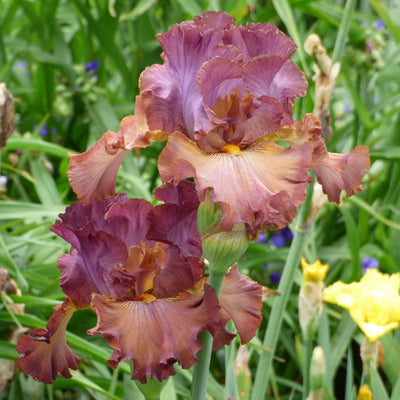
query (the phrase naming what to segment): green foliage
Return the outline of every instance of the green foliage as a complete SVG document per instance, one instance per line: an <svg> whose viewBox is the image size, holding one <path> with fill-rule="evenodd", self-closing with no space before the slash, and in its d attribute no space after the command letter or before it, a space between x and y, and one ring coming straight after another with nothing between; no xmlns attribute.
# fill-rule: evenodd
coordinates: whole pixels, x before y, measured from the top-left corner
<svg viewBox="0 0 400 400"><path fill-rule="evenodd" d="M342 65L330 108L334 133L328 145L331 152L346 152L360 143L369 147L372 163L363 191L353 199L343 199L343 206L325 205L306 238L302 253L309 260L319 259L330 265L326 285L340 279L347 282L361 278L361 259L375 256L382 272L400 272L400 81L398 77L400 62L399 8L389 1L295 0L276 1L256 0L141 0L137 1L49 0L45 2L22 0L0 0L0 82L5 82L14 97L17 135L12 137L1 151L1 174L9 180L0 189L0 267L7 269L23 295L2 296L0 304L0 357L9 360L16 359L15 342L8 341L15 327L44 328L55 305L63 302L64 296L59 286L58 257L70 251L66 243L49 231L50 226L67 205L76 200L67 180L68 154L86 151L106 130L117 130L119 121L134 112L134 99L138 92L138 77L146 66L161 62L160 47L154 35L165 31L172 25L203 11L223 9L236 17L239 23L267 21L291 34L300 48L294 59L306 73L310 85L308 95L294 105L297 117L313 109L315 86L312 80L313 62L300 46L311 32L317 33L330 54ZM59 378L50 387L19 374L3 395L3 399L142 399L141 395L130 377L130 365L122 363L116 372L105 366L112 351L101 338L84 334L97 323L92 311L79 311L73 316L67 336L68 343L81 359L78 370L70 380ZM329 305L323 312L315 345L319 345L324 349L326 367L325 388L326 398L353 399L363 379L358 354L360 334L347 312ZM301 334L298 322L298 292L301 281L300 269L296 267L293 287L286 306L266 398L303 399ZM160 184L157 171L157 158L162 145L154 145L149 148L134 152L125 159L117 180L118 191L152 201L153 190ZM386 359L381 369L372 369L371 387L376 399L397 399L400 395L400 333L388 334L381 340ZM265 285L274 286L270 281L270 272L281 271L288 254L288 246L280 248L253 242L239 264L239 269ZM241 399L249 399L249 393L238 393L232 367L236 346L213 354L207 399L225 398L223 383L227 381L228 395L236 394ZM192 372L177 368L177 375L169 380L160 399L185 399L189 397ZM271 302L267 299L263 311L264 320L257 338L250 343L249 367L254 378L260 354L268 351L261 343L271 312ZM24 303L25 315L13 313L12 303ZM99 61L98 72L84 70L90 61ZM377 19L385 22L382 29L376 30Z"/></svg>

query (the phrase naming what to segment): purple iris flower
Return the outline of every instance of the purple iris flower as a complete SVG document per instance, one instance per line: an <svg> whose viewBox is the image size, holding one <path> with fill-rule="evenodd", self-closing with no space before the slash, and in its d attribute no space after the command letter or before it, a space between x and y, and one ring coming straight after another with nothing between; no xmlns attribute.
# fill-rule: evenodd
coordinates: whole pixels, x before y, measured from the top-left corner
<svg viewBox="0 0 400 400"><path fill-rule="evenodd" d="M377 259L373 257L366 257L368 258L364 258L361 262L362 266L362 271L364 275L366 273L368 269L377 269L379 265L379 263Z"/></svg>

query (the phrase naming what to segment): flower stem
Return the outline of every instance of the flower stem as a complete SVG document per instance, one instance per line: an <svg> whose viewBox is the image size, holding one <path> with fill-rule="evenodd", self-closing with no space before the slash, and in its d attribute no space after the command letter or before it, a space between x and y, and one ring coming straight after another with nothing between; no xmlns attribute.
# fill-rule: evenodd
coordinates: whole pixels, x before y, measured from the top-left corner
<svg viewBox="0 0 400 400"><path fill-rule="evenodd" d="M208 331L203 331L200 335L200 341L204 347L198 352L198 362L194 368L191 400L204 400L206 396L209 368L212 350L213 338ZM208 283L214 290L217 296L219 296L225 274L210 269L209 281Z"/></svg>
<svg viewBox="0 0 400 400"><path fill-rule="evenodd" d="M275 298L272 304L272 309L264 339L263 346L269 350L262 352L259 360L252 392L251 400L259 400L264 398L267 387L274 354L283 319L284 313L291 291L294 279L296 268L299 266L302 249L309 231L304 229L311 205L312 191L313 187L309 184L307 200L301 208L298 216L297 227L294 233L294 238L289 251L288 257L286 261L278 288L280 295Z"/></svg>

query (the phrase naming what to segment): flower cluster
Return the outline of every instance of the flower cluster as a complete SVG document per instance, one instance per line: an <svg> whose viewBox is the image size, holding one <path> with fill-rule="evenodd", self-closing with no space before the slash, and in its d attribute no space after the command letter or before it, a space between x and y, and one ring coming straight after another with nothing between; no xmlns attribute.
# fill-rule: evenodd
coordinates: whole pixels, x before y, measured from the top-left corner
<svg viewBox="0 0 400 400"><path fill-rule="evenodd" d="M233 18L223 12L208 12L173 27L157 37L163 49L163 64L150 66L140 76L140 94L135 101L135 115L122 119L118 133L107 131L95 145L84 153L70 156L69 181L78 198L52 227L53 231L71 244L71 252L59 258L60 284L66 296L65 303L56 307L46 329L36 329L20 340L17 349L23 356L17 360L21 369L37 379L50 384L58 374L69 378L69 368L76 369L78 359L66 343L65 332L73 312L90 307L97 314L97 325L88 331L89 335L101 334L114 351L108 363L114 369L122 360L132 360L134 365L132 378L146 383L146 377L163 380L174 373L174 362L187 369L197 361L196 354L202 346L198 339L199 333L207 329L214 337L214 349L230 342L234 335L225 330L226 322L232 318L243 344L253 338L261 320L261 287L232 266L223 281L219 300L207 281L202 256L218 259L212 237L227 237L234 245L236 233L242 238L240 254L247 246L248 238L255 238L259 232L283 228L293 221L298 206L305 201L307 184L312 181L309 172L313 169L329 200L339 203L343 189L348 197L361 190L363 177L369 167L368 150L360 145L348 154L330 154L321 135L321 126L316 117L308 113L301 121L294 121L292 109L295 100L306 93L307 81L297 65L290 60L296 49L294 42L275 27L265 23L252 23L237 27ZM156 199L165 203L154 207L144 199L129 199L123 194L115 195L115 181L121 162L130 149L147 147L154 141L168 141L157 160L163 186L155 191ZM200 236L196 219L200 202L213 204L220 216L211 233ZM224 259L228 269L232 259Z"/></svg>

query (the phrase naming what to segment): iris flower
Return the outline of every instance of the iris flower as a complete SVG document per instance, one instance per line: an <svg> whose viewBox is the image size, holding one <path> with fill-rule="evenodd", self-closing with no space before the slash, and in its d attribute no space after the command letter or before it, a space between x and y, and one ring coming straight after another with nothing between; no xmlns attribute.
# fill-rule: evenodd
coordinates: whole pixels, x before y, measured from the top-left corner
<svg viewBox="0 0 400 400"><path fill-rule="evenodd" d="M245 26L236 26L234 19L224 12L206 12L193 20L174 25L167 33L156 35L163 49L163 65L155 64L145 69L140 78L140 95L136 98L135 115L123 119L118 133L109 131L87 152L71 156L69 176L72 187L82 202L89 203L94 198L99 200L114 193L117 171L126 152L134 148L146 147L153 141L169 140L159 158L158 166L163 183L177 184L183 179L193 177L200 201L211 191L211 200L221 206L223 214L220 225L221 230L230 231L237 222L245 223L249 236L255 239L257 231L281 228L293 221L298 206L305 201L307 184L311 181L309 171L314 170L329 200L339 203L342 190L349 196L361 191L363 177L370 165L367 148L358 145L350 154L329 153L321 136L321 126L316 117L308 113L301 121L293 121L292 105L297 98L305 95L308 85L303 73L291 59L297 46L277 28L266 23L249 23Z"/></svg>
<svg viewBox="0 0 400 400"><path fill-rule="evenodd" d="M390 275L381 273L374 269L368 269L360 281L347 284L339 281L324 289L323 296L324 301L336 304L349 310L351 316L366 336L370 342L374 342L389 331L398 328L400 321L400 273Z"/></svg>
<svg viewBox="0 0 400 400"><path fill-rule="evenodd" d="M69 321L74 311L87 308L93 309L97 315L97 325L87 332L91 335L100 334L106 339L113 352L108 364L115 369L122 360L133 360L134 368L132 378L146 383L146 377L162 380L175 373L172 365L177 362L184 368L189 368L197 361L196 354L201 347L198 336L201 331L208 329L214 336L214 349L230 342L234 336L223 328L229 319L233 320L243 342L249 341L254 335L261 321L261 287L247 277L241 275L234 265L224 279L219 301L211 287L207 286L204 274L204 263L200 260L201 243L196 224L198 201L192 182L184 182L177 187L158 189L156 197L169 202L156 207L142 199L127 199L125 194L109 197L104 201L94 201L89 206L78 202L68 207L51 229L72 245L71 252L59 259L58 266L61 272L60 285L66 296L65 303L56 307L46 329L36 329L20 339L17 349L23 356L17 360L20 368L35 379L51 384L58 374L67 377L71 376L69 369L77 369L78 358L66 344L65 333Z"/></svg>

